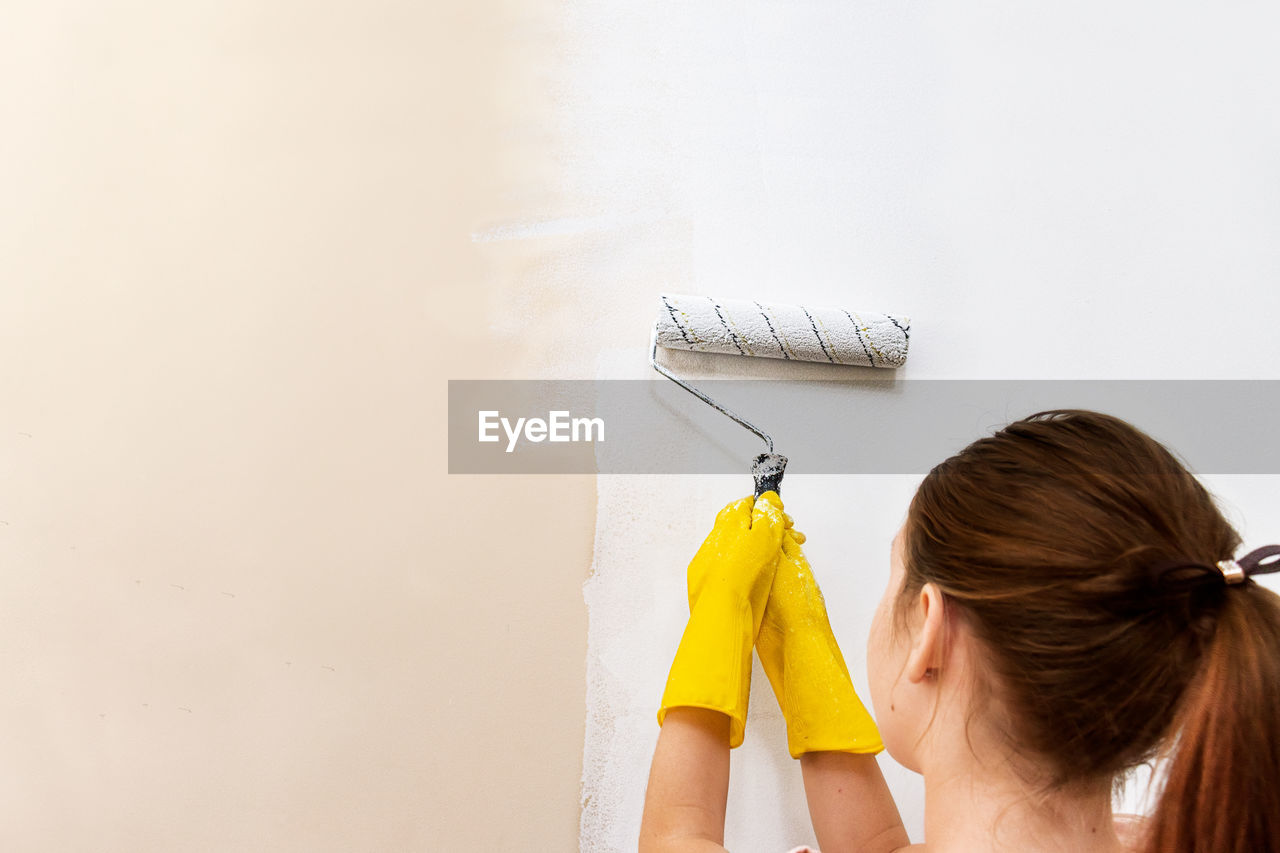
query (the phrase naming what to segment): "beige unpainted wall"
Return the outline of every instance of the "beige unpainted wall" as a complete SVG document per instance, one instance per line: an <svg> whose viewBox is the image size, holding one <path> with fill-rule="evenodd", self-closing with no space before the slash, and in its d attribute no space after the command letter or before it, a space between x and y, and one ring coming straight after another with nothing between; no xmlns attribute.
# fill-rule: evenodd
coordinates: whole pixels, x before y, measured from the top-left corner
<svg viewBox="0 0 1280 853"><path fill-rule="evenodd" d="M545 23L555 3L246 2L64 2L11 7L0 35L0 241L0 661L0 848L126 851L568 850L576 848L587 623L580 589L590 562L595 496L592 478L448 476L445 429L446 379L544 375L572 314L525 292L547 259L537 241L484 247L470 239L478 227L554 208L554 130L541 145L513 145L511 128L537 128L546 96L529 70L558 46ZM522 293L520 324L503 308Z"/></svg>

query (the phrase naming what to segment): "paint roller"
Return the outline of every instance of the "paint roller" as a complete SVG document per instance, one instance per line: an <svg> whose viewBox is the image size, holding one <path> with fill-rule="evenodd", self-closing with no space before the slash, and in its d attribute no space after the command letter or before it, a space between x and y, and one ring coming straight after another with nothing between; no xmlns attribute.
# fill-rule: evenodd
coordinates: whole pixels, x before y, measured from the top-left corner
<svg viewBox="0 0 1280 853"><path fill-rule="evenodd" d="M663 294L651 341L651 363L656 371L760 437L769 449L755 457L752 467L756 498L768 490L779 491L788 458L774 452L773 440L769 434L673 374L656 360L658 347L691 351L894 369L906 362L910 326L908 317L836 308L720 299L704 296Z"/></svg>

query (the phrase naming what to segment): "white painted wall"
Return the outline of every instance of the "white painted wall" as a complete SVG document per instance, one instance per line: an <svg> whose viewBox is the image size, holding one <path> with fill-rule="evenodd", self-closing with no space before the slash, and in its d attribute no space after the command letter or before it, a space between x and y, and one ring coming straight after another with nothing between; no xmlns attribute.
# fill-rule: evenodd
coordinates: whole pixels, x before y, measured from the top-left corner
<svg viewBox="0 0 1280 853"><path fill-rule="evenodd" d="M561 365L576 375L645 376L652 297L662 290L825 304L904 313L913 318L912 355L899 376L915 378L1280 378L1273 329L1279 303L1280 122L1271 106L1280 71L1270 45L1280 14L1263 3L743 3L579 2L566 6L563 27L573 47L547 76L559 96L558 128L568 148L559 180L567 202L544 220L504 225L478 240L575 235L593 248L573 258L577 306L613 336L593 367L578 360ZM654 713L684 619L683 569L720 506L749 488L744 478L600 478L594 575L585 590L591 618L582 844L593 852L633 847L656 728ZM860 688L867 621L886 580L888 543L918 478L812 477L787 480L786 504L810 539L807 548ZM731 849L772 851L810 839L797 765L788 757L774 702L757 668L746 744L734 753L727 842ZM1280 500L1275 477L1207 478L1240 523L1247 547L1280 540ZM921 839L919 782L891 766L887 771L915 840ZM707 360L705 375L787 376L785 363Z"/></svg>

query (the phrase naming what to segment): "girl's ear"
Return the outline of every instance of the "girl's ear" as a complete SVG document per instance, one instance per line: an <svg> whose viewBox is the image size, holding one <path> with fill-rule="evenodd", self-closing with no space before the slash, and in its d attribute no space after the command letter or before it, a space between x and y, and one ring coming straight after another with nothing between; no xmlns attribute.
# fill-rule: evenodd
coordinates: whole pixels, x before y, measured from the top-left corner
<svg viewBox="0 0 1280 853"><path fill-rule="evenodd" d="M933 583L926 583L919 592L915 604L920 621L920 630L916 633L908 658L905 674L910 682L917 683L935 674L941 665L943 629L945 623L944 600L941 590Z"/></svg>

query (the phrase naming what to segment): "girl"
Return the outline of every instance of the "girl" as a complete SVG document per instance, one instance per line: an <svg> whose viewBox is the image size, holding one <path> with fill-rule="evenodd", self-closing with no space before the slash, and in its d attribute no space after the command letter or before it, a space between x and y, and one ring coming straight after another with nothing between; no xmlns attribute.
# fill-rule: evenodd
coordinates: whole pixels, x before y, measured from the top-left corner
<svg viewBox="0 0 1280 853"><path fill-rule="evenodd" d="M753 642L787 722L789 751L800 760L812 824L822 851L1006 851L1280 853L1280 598L1248 578L1280 567L1280 546L1266 546L1232 561L1241 540L1200 483L1159 443L1120 419L1089 411L1056 409L1017 421L938 465L921 482L891 548L891 574L868 641L868 676L878 729L857 699L792 524L773 492L727 506L689 568L690 616L664 694L640 837L640 851L721 851L730 749L742 741ZM882 745L899 763L924 775L925 842L912 847L873 755ZM1149 819L1133 825L1111 815L1112 788L1127 770L1159 757L1169 758L1159 802Z"/></svg>

